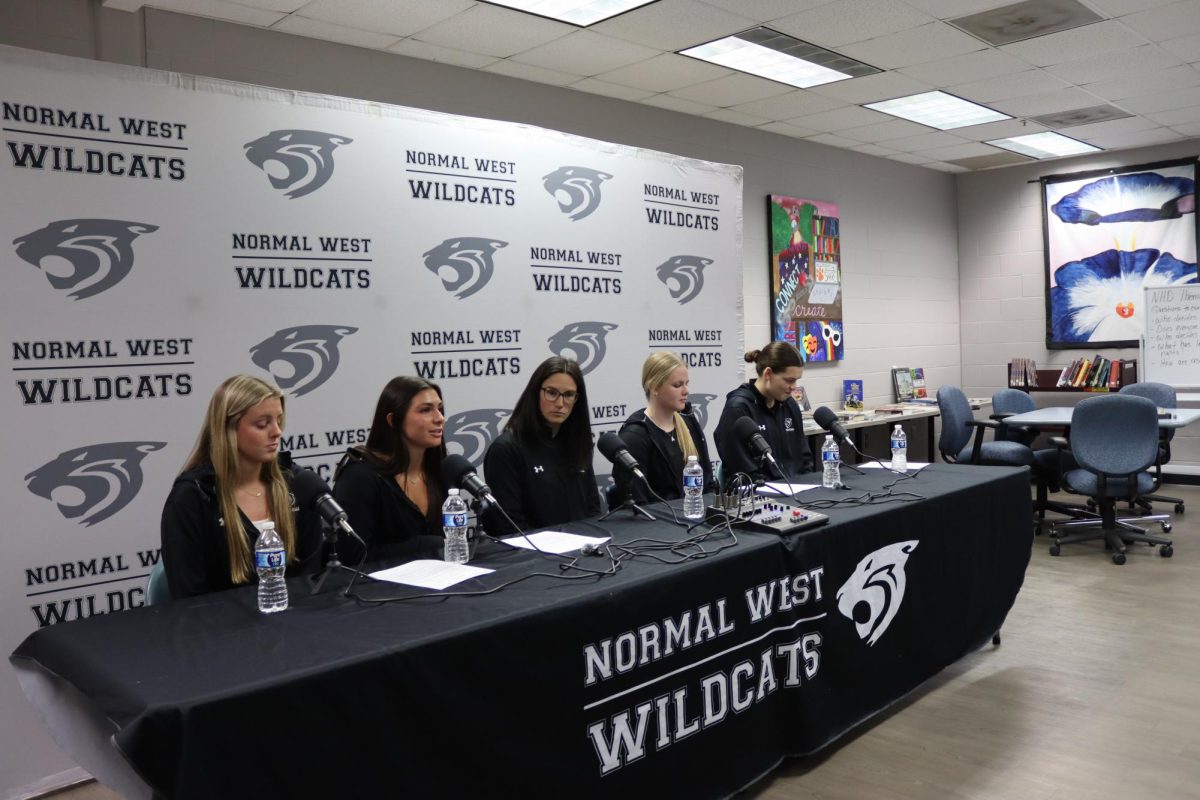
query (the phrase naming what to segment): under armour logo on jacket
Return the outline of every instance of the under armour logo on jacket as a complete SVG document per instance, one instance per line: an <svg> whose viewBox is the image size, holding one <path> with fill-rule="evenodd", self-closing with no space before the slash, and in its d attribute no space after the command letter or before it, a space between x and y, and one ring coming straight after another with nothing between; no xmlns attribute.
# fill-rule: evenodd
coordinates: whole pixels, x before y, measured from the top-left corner
<svg viewBox="0 0 1200 800"><path fill-rule="evenodd" d="M533 466L533 471L536 475L536 473L542 473L545 471L543 466L537 465Z"/></svg>

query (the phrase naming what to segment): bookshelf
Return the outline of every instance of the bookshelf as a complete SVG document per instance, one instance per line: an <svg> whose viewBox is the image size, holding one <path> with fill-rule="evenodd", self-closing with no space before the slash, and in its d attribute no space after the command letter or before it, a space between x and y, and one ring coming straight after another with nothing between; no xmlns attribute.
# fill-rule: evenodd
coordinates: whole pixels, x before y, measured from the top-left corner
<svg viewBox="0 0 1200 800"><path fill-rule="evenodd" d="M1111 381L1103 387L1098 386L1088 387L1060 386L1056 385L1062 372L1062 368L1042 369L1036 369L1036 385L1012 385L1011 388L1016 388L1028 392L1094 393L1105 393L1118 390L1123 387L1138 382L1138 364L1136 359L1113 361L1113 369L1119 368L1115 385ZM1011 376L1011 365L1008 372Z"/></svg>

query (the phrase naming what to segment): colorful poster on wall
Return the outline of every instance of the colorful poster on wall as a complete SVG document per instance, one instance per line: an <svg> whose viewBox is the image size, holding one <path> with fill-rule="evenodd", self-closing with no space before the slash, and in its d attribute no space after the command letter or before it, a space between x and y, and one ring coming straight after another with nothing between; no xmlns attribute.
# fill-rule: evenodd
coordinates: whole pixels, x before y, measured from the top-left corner
<svg viewBox="0 0 1200 800"><path fill-rule="evenodd" d="M1197 283L1196 159L1126 167L1122 171L1102 170L1042 178L1046 271L1046 337L1048 349L1137 346L1144 329L1141 305L1144 288Z"/></svg>
<svg viewBox="0 0 1200 800"><path fill-rule="evenodd" d="M769 194L771 313L773 339L795 344L807 362L833 362L844 358L841 285L840 222L838 206L833 203Z"/></svg>

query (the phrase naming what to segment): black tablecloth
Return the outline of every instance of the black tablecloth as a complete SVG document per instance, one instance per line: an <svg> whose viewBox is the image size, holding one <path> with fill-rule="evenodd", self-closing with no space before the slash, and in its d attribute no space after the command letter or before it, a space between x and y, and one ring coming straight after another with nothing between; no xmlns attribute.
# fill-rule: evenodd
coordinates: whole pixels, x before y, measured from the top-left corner
<svg viewBox="0 0 1200 800"><path fill-rule="evenodd" d="M895 701L952 662L986 642L999 629L1022 583L1032 541L1027 470L934 465L896 487L923 496L918 500L828 510L830 525L785 537L739 531L736 547L676 565L635 558L614 575L566 582L537 576L485 597L454 597L378 606L360 605L329 591L313 598L293 584L291 610L261 616L250 588L51 626L30 635L12 655L14 663L48 672L78 688L118 729L113 742L153 789L171 798L561 796L580 797L722 797L740 789L788 756L814 752ZM455 588L485 589L534 571L560 571L538 555L484 544L475 563L498 571ZM682 529L660 522L613 518L604 523L620 542L639 537L681 539ZM850 491L813 490L802 495L804 502L861 495L895 479L880 470L849 476ZM405 593L404 587L372 585L363 594ZM563 528L591 535L596 529L575 522ZM585 563L602 570L607 560L590 556Z"/></svg>

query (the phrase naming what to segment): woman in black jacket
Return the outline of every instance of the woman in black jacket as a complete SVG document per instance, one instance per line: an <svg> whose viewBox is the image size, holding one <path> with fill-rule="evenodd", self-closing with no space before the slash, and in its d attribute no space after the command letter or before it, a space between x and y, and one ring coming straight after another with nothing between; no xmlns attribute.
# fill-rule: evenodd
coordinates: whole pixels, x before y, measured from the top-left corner
<svg viewBox="0 0 1200 800"><path fill-rule="evenodd" d="M349 522L368 545L370 557L384 559L409 558L419 555L437 556L442 545L441 508L447 493L442 485L441 464L447 455L444 440L445 415L440 387L416 376L398 376L390 380L380 394L365 446L350 447L335 472L334 496L347 513Z"/></svg>
<svg viewBox="0 0 1200 800"><path fill-rule="evenodd" d="M515 532L513 525L522 530L537 529L598 514L600 510L599 496L592 464L593 447L588 402L582 373L576 361L551 356L535 369L517 403L503 433L490 446L485 457L485 476L504 514L492 509L485 517L484 524L492 534Z"/></svg>
<svg viewBox="0 0 1200 800"><path fill-rule="evenodd" d="M284 422L284 397L277 388L257 378L241 374L224 381L212 396L198 441L165 502L161 520L161 555L172 598L199 595L257 581L253 553L262 523L272 522L285 545L288 575L320 567L321 521L315 509L296 507L290 459L278 450Z"/></svg>
<svg viewBox="0 0 1200 800"><path fill-rule="evenodd" d="M640 503L654 497L667 500L682 498L682 470L689 456L696 455L704 473L704 492L715 492L715 483L705 435L688 402L689 386L688 367L672 352L660 351L651 354L644 362L642 370L642 385L647 401L647 408L633 412L620 429L620 435L630 453L638 462L649 483L650 494L642 483L619 466L614 466L614 478L617 488L610 496L610 502L620 502L629 491Z"/></svg>

